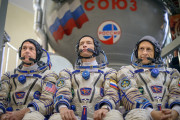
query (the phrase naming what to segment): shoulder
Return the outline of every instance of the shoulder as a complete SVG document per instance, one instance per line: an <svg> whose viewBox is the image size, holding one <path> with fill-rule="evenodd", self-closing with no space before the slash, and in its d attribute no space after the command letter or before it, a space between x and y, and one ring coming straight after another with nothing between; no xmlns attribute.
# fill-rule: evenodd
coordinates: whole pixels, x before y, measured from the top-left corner
<svg viewBox="0 0 180 120"><path fill-rule="evenodd" d="M127 65L129 66L122 66L118 71L118 75L120 73L127 72L131 72L131 73L136 69L131 65Z"/></svg>
<svg viewBox="0 0 180 120"><path fill-rule="evenodd" d="M59 73L59 77L64 76L72 76L72 74L74 70L73 68L68 68L61 70Z"/></svg>
<svg viewBox="0 0 180 120"><path fill-rule="evenodd" d="M10 79L12 77L14 77L12 76L16 73L13 71L9 71L5 73L4 73L1 78L1 80L6 79Z"/></svg>

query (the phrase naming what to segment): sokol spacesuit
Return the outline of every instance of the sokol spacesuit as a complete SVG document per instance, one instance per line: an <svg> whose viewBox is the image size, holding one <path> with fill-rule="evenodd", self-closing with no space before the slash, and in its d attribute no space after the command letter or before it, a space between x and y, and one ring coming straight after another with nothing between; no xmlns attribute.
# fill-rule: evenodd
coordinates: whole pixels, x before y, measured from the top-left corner
<svg viewBox="0 0 180 120"><path fill-rule="evenodd" d="M115 107L118 102L118 94L116 80L116 74L117 72L113 69L106 67L107 60L101 64L98 64L96 60L98 56L103 53L97 40L91 37L92 36L84 35L79 41L76 47L77 48L78 58L76 65L75 70L71 69L66 69L62 70L59 74L59 78L56 85L58 90L56 94L55 103L55 110L59 113L55 113L49 120L61 120L61 119L65 120L69 117L74 119L89 120L100 118L100 119L113 120L117 119L122 120L122 116L120 112L116 110L111 110L116 108ZM60 110L64 108L65 106L64 110ZM71 110L67 110L67 108L70 109ZM66 116L65 114L70 114ZM66 109L66 112L63 111Z"/></svg>
<svg viewBox="0 0 180 120"><path fill-rule="evenodd" d="M167 118L171 118L176 120L180 111L180 75L176 69L167 68L163 66L162 61L160 56L161 52L161 48L157 41L151 36L145 36L137 43L132 56L132 65L126 66L121 67L117 74L118 84L120 91L120 97L126 110L131 112L126 115L125 119L130 120L146 120L153 119L158 120Z"/></svg>
<svg viewBox="0 0 180 120"><path fill-rule="evenodd" d="M29 119L34 120L44 120L44 115L48 115L52 114L53 108L53 96L56 90L55 84L58 77L55 73L49 70L50 64L51 63L46 63L39 61L42 55L43 51L43 50L39 44L39 43L32 39L28 39L24 41L19 49L19 56L22 61L22 62L18 67L18 68L11 72L8 72L3 75L0 82L0 104L1 120L7 120L11 119L18 120L23 118L23 120Z"/></svg>

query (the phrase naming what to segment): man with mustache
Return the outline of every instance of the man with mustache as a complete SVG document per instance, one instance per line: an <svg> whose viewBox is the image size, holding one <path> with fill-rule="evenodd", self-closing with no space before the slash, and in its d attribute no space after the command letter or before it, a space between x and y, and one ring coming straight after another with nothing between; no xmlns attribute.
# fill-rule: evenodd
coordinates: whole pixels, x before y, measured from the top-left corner
<svg viewBox="0 0 180 120"><path fill-rule="evenodd" d="M59 74L59 79L56 86L58 90L56 94L55 103L55 107L56 113L49 120L79 120L77 119L86 120L117 120L115 119L121 120L123 119L120 112L116 110L113 110L118 102L118 94L116 80L116 70L107 67L107 62L106 57L104 53L100 47L99 42L94 38L88 35L84 35L86 36L81 37L76 46L76 50L78 57L76 64L75 69L66 69L62 70ZM97 60L101 55L106 59ZM101 63L101 61L105 61Z"/></svg>
<svg viewBox="0 0 180 120"><path fill-rule="evenodd" d="M117 75L117 79L119 80L118 85L120 89L120 98L123 103L124 107L127 112L125 119L128 120L151 120L149 119L158 120L177 120L180 113L180 74L176 69L166 68L163 64L161 56L161 48L159 44L154 37L150 36L145 36L139 40L137 43L133 52L131 59L133 65L125 66L121 67Z"/></svg>
<svg viewBox="0 0 180 120"><path fill-rule="evenodd" d="M2 77L0 83L0 114L1 112L0 119L3 120L30 120L28 119L35 120L44 120L46 115L50 115L52 113L53 109L53 96L56 90L55 85L56 81L58 77L55 73L49 70L50 69L50 65L51 64L40 61L40 59L43 53L43 49L42 48L38 42L32 39L26 39L21 45L19 49L19 57L22 61L20 65L15 69L11 72L6 72Z"/></svg>

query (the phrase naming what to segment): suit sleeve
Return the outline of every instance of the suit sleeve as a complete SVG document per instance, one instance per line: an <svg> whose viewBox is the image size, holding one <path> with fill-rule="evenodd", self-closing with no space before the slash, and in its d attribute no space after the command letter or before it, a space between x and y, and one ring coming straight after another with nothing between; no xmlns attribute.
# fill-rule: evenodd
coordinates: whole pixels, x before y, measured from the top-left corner
<svg viewBox="0 0 180 120"><path fill-rule="evenodd" d="M43 76L42 92L40 97L39 99L35 99L27 106L29 107L33 106L36 110L37 111L38 111L44 115L48 115L52 113L53 109L53 97L56 91L56 87L55 85L58 78L58 75L55 73L49 70L46 70L46 71Z"/></svg>
<svg viewBox="0 0 180 120"><path fill-rule="evenodd" d="M128 68L124 66L125 67L121 67L117 74L118 84L118 86L120 90L120 99L122 102L126 110L131 110L135 108L141 108L146 109L144 108L151 107L152 109L152 105L147 98L144 97L139 90L137 86L136 80L136 76L133 72L133 71Z"/></svg>
<svg viewBox="0 0 180 120"><path fill-rule="evenodd" d="M59 106L62 105L66 105L70 110L70 102L72 98L71 85L72 74L71 73L69 69L66 69L62 70L59 74L59 78L56 84L57 91L54 102L56 104L54 105L55 107L56 112L59 112Z"/></svg>
<svg viewBox="0 0 180 120"><path fill-rule="evenodd" d="M95 108L96 110L102 108L100 107L107 106L111 108L109 109L115 109L116 105L117 104L119 99L118 94L117 79L117 74L116 70L109 68L105 68L108 69L104 74L104 82L103 87L104 91L104 95L100 102L96 104Z"/></svg>
<svg viewBox="0 0 180 120"><path fill-rule="evenodd" d="M0 86L0 108L3 112L4 114L6 112L5 108L7 107L9 97L10 87L10 75L11 77L10 72L8 72L2 75L4 76L1 77Z"/></svg>
<svg viewBox="0 0 180 120"><path fill-rule="evenodd" d="M169 88L169 99L168 104L169 102L169 108L173 108L174 105L179 105L180 107L180 74L176 69L172 69L170 73L169 72L171 81Z"/></svg>

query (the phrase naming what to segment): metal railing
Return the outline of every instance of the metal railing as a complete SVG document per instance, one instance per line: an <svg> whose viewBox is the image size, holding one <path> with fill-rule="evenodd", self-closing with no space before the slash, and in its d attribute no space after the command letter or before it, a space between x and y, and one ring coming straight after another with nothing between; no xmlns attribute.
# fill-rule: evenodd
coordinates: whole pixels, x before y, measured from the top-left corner
<svg viewBox="0 0 180 120"><path fill-rule="evenodd" d="M3 47L2 60L1 66L0 77L1 78L4 66L5 68L5 72L7 72L8 68L9 59L10 53L10 49L14 50L16 53L16 68L18 66L18 62L19 58L18 49L13 46L8 42L7 41ZM3 64L4 62L4 56L6 52L6 59L5 64ZM7 51L5 51L5 49L7 46Z"/></svg>

